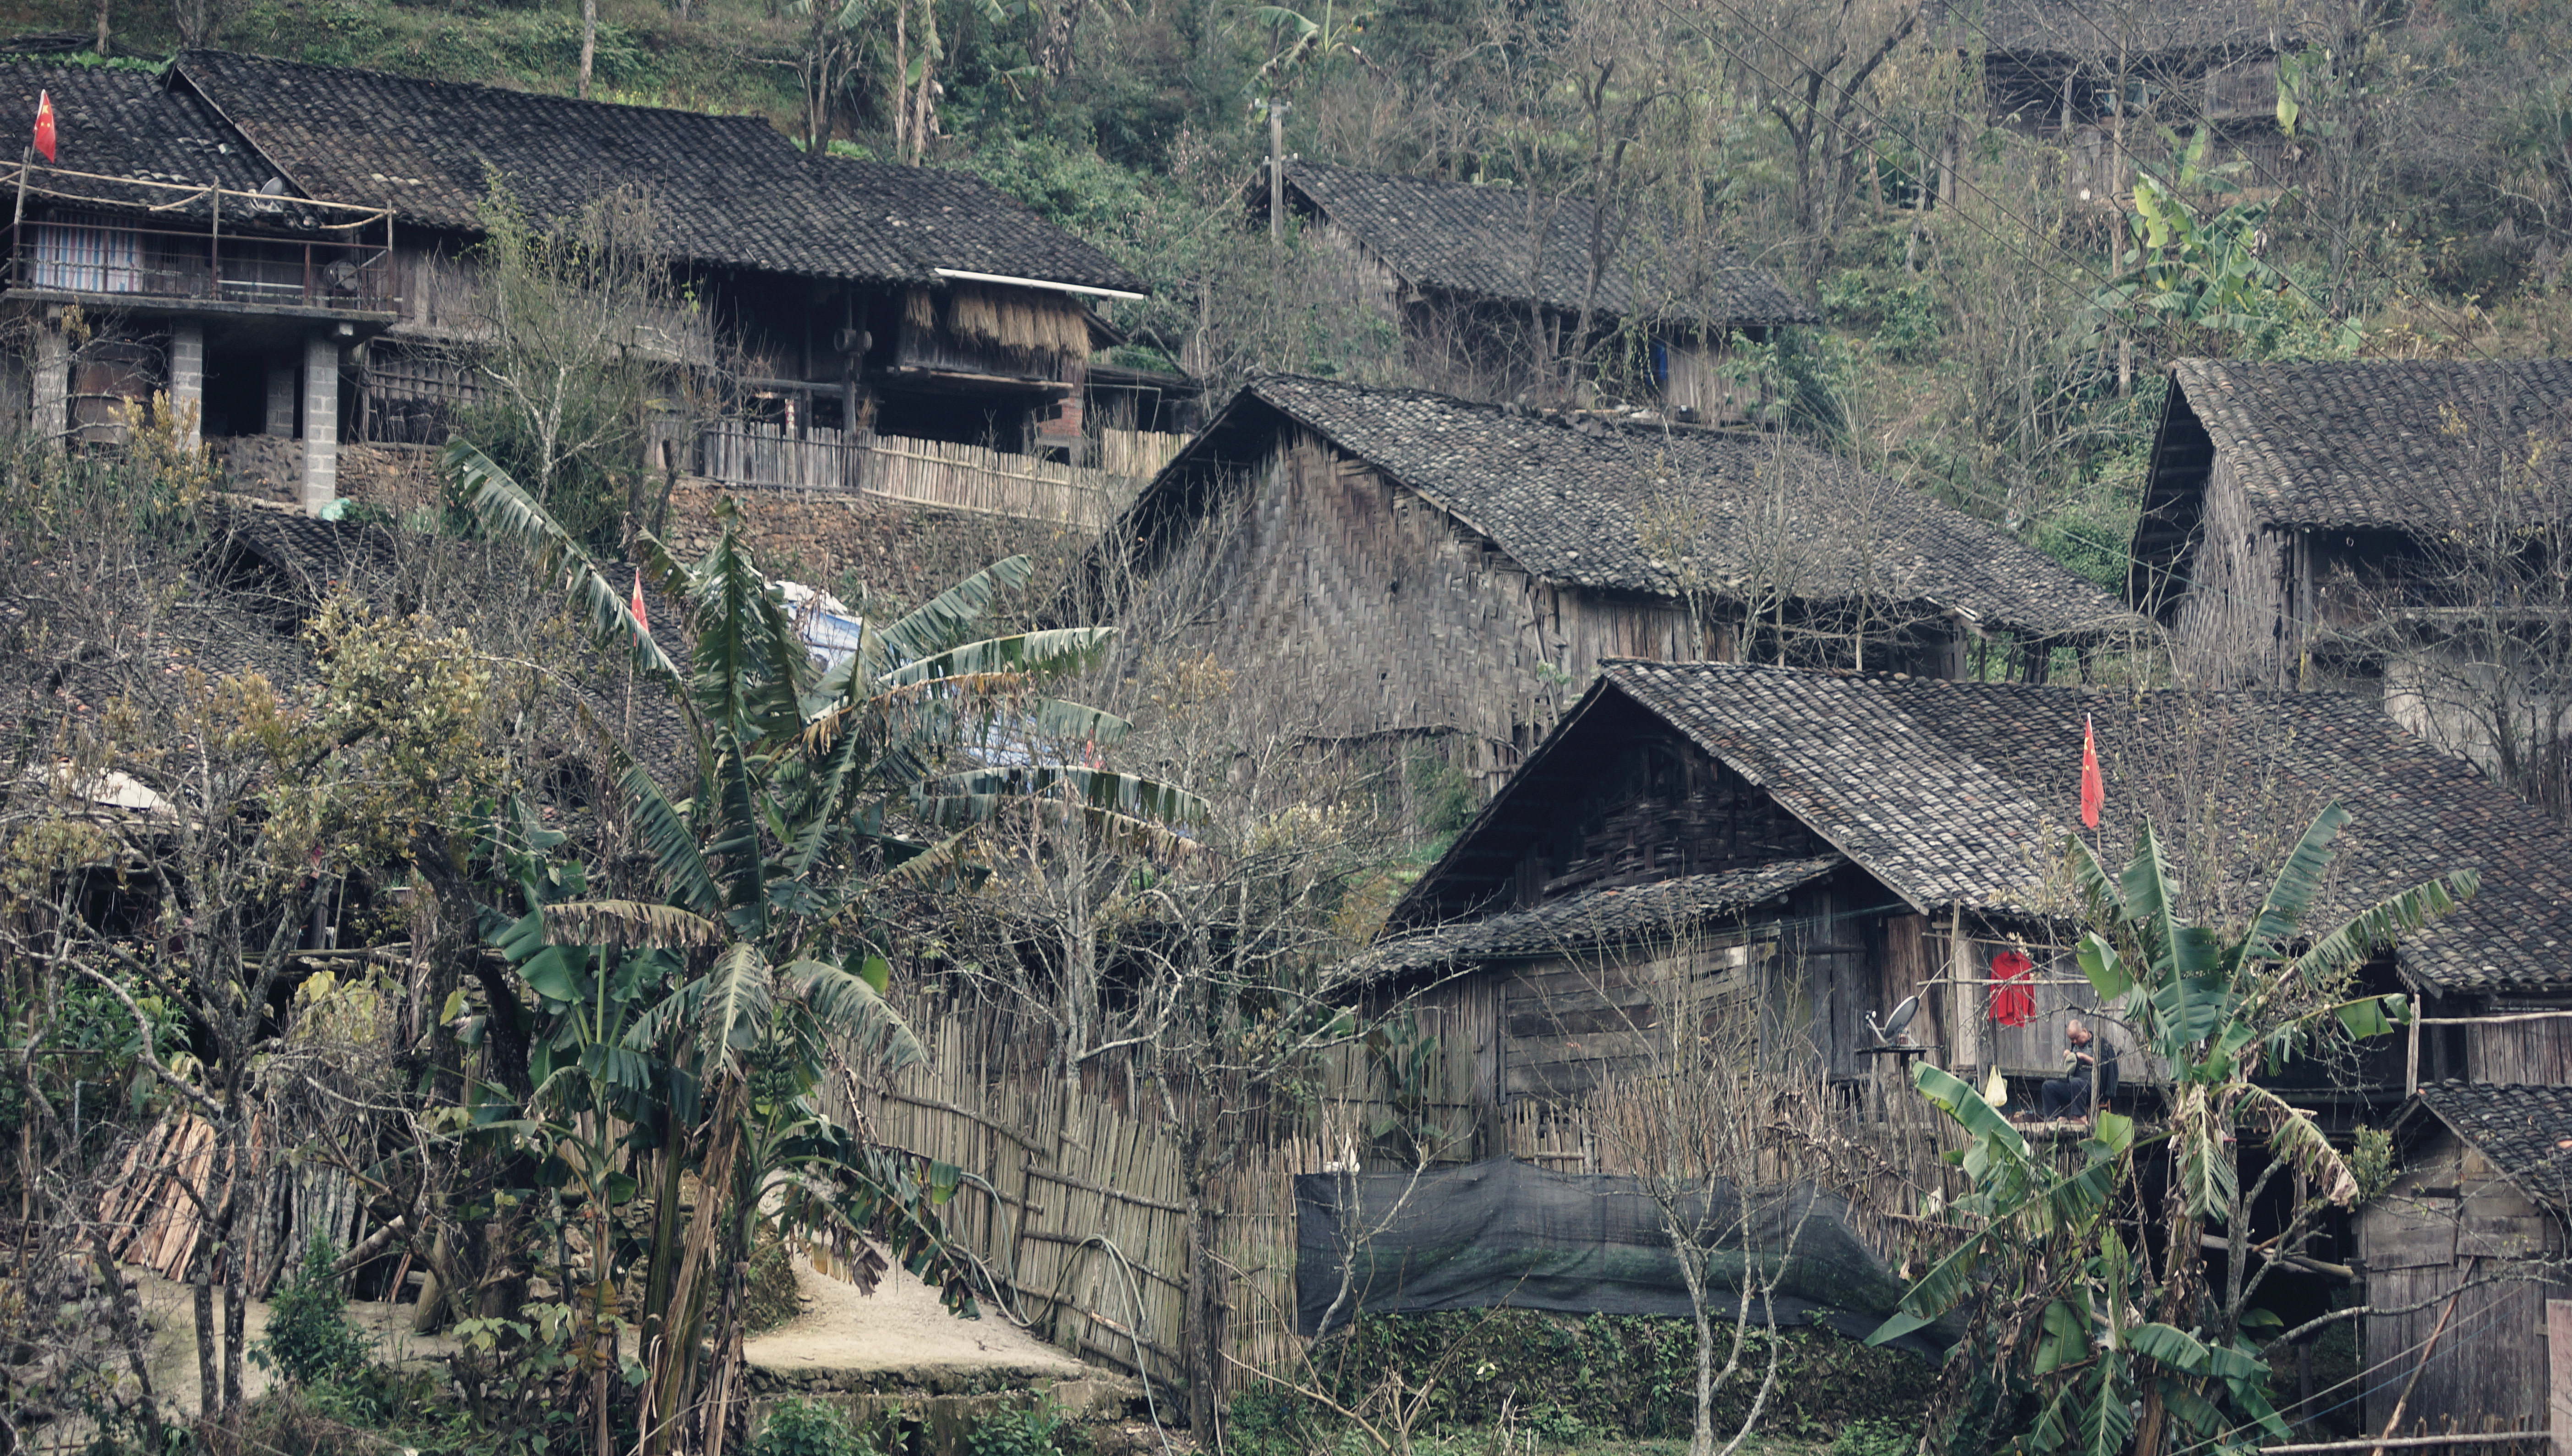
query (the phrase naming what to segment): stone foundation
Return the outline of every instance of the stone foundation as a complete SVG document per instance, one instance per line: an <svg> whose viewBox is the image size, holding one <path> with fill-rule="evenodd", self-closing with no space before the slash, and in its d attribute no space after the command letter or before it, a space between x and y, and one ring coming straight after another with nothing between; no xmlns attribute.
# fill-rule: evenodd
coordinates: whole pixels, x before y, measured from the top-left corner
<svg viewBox="0 0 2572 1456"><path fill-rule="evenodd" d="M232 489L246 495L292 504L297 503L304 475L305 460L302 440L266 435L213 437L206 441L218 464L232 476Z"/></svg>
<svg viewBox="0 0 2572 1456"><path fill-rule="evenodd" d="M853 580L907 604L920 602L999 558L1023 552L1037 557L1040 577L1084 551L1094 538L1090 531L1058 523L929 508L859 493L739 488L694 478L682 480L672 494L665 540L685 560L708 550L716 534L715 507L722 498L734 500L740 526L761 566L771 575L839 592Z"/></svg>
<svg viewBox="0 0 2572 1456"><path fill-rule="evenodd" d="M898 1373L821 1370L782 1372L753 1366L745 1368L749 1431L756 1432L780 1400L799 1398L839 1409L861 1430L894 1416L904 1428L898 1448L911 1456L965 1456L972 1427L991 1417L1048 1401L1060 1408L1064 1427L1062 1449L1078 1452L1085 1446L1099 1456L1115 1456L1141 1448L1131 1427L1150 1410L1138 1382L1101 1373L1090 1378L1032 1382L1003 1372L953 1370L931 1367ZM1165 1420L1173 1415L1165 1400L1160 1411Z"/></svg>

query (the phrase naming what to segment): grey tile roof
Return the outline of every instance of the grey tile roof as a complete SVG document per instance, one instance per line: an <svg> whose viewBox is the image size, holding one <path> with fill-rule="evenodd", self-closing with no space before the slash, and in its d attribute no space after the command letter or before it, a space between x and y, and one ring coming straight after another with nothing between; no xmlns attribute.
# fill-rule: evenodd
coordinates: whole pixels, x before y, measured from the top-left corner
<svg viewBox="0 0 2572 1456"><path fill-rule="evenodd" d="M30 61L0 62L0 113L31 129L41 93L50 93L57 115L57 156L53 166L63 171L201 187L215 182L230 190L255 192L275 174L197 97L169 91L155 75L136 71ZM184 193L39 175L34 185L121 205L163 206ZM184 210L203 217L204 208Z"/></svg>
<svg viewBox="0 0 2572 1456"><path fill-rule="evenodd" d="M1893 481L1791 440L1757 432L1596 425L1586 430L1553 418L1421 391L1365 387L1291 375L1268 375L1247 383L1218 419L1139 496L1131 511L1147 518L1244 445L1227 431L1250 431L1249 459L1265 451L1257 436L1276 427L1262 406L1326 437L1454 515L1537 576L1592 588L1674 597L1692 583L1719 600L1747 587L1786 584L1788 596L1808 602L1871 600L1927 611L1959 610L1985 624L2043 636L2105 635L2136 627L2140 620L2103 592L2004 532ZM1675 535L1710 558L1675 562L1655 553L1651 539L1672 540Z"/></svg>
<svg viewBox="0 0 2572 1456"><path fill-rule="evenodd" d="M1553 308L1577 312L1588 292L1596 209L1591 199L1367 171L1296 160L1287 167L1287 184L1378 255L1406 282L1423 289L1494 301L1534 300ZM1743 328L1819 323L1818 313L1765 270L1728 248L1711 248L1698 260L1668 258L1663 229L1636 227L1610 248L1594 305L1608 316L1668 318Z"/></svg>
<svg viewBox="0 0 2572 1456"><path fill-rule="evenodd" d="M1404 977L1450 965L1514 957L1555 956L1627 945L1732 914L1787 893L1848 865L1847 859L1834 855L1781 862L1745 870L1687 876L1654 883L1590 891L1521 910L1460 922L1379 944L1343 968L1349 974L1368 982Z"/></svg>
<svg viewBox="0 0 2572 1456"><path fill-rule="evenodd" d="M2095 719L2107 797L2099 843L2112 864L2123 864L2147 815L2164 830L2194 825L2197 855L2180 858L2190 895L2193 913L2217 920L2245 914L2273 876L2280 857L2321 806L2336 798L2354 817L2315 914L2337 917L2435 876L2470 867L2483 877L2479 897L2400 944L2396 965L2413 984L2444 993L2484 993L2572 986L2572 837L2459 762L2431 751L2366 701L2336 694L2125 692L1913 679L1729 665L1613 662L1541 753L1572 742L1591 703L1615 694L1638 703L1755 785L1876 879L1917 907L2063 920L2073 905L2061 867L2065 832L2076 827L2084 715ZM1477 834L1510 832L1507 788L1395 912L1460 896L1440 879L1451 867L1496 863L1467 843Z"/></svg>
<svg viewBox="0 0 2572 1456"><path fill-rule="evenodd" d="M1141 284L1097 251L1042 222L993 188L964 175L808 159L762 119L610 104L206 50L183 52L176 72L307 197L393 209L403 223L474 233L489 173L495 169L518 202L540 221L569 215L608 189L632 185L651 195L665 248L699 265L833 279L929 283L938 267L1139 292Z"/></svg>
<svg viewBox="0 0 2572 1456"><path fill-rule="evenodd" d="M2572 432L2572 361L2475 362L2371 361L2274 364L2184 359L2174 365L2174 381L2220 453L2238 472L2251 509L2266 525L2434 531L2509 515L2521 501L2542 509L2543 497L2572 484L2572 452L2561 447ZM2526 460L2531 454L2545 491L2529 492Z"/></svg>
<svg viewBox="0 0 2572 1456"><path fill-rule="evenodd" d="M2560 1211L2572 1211L2572 1087L2469 1083L2452 1080L2419 1088L2418 1099L2459 1135L2487 1156L2522 1192Z"/></svg>
<svg viewBox="0 0 2572 1456"><path fill-rule="evenodd" d="M879 230L918 269L948 269L1129 292L1145 292L1146 284L1098 250L1049 223L988 182L967 172L827 158L820 162L815 180L829 209L850 215L857 225Z"/></svg>
<svg viewBox="0 0 2572 1456"><path fill-rule="evenodd" d="M1934 0L1924 26L1957 44L2021 56L2155 56L2173 52L2265 53L2290 42L2324 33L2304 3L2273 0Z"/></svg>

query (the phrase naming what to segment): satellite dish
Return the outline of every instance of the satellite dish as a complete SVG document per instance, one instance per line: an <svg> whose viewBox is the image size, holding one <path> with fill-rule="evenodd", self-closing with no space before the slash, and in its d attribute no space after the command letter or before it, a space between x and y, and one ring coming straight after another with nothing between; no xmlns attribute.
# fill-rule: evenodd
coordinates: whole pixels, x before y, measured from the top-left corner
<svg viewBox="0 0 2572 1456"><path fill-rule="evenodd" d="M285 185L282 176L273 176L269 181L263 184L259 190L259 195L265 197L278 197L284 195Z"/></svg>
<svg viewBox="0 0 2572 1456"><path fill-rule="evenodd" d="M1878 1044L1889 1044L1902 1034L1918 1012L1919 998L1915 995L1905 999L1895 1007L1888 1018L1880 1025L1872 1012L1867 1015L1868 1026Z"/></svg>
<svg viewBox="0 0 2572 1456"><path fill-rule="evenodd" d="M1883 1026L1886 1036L1900 1035L1916 1015L1919 1007L1919 1000L1916 995L1907 998L1898 1004Z"/></svg>

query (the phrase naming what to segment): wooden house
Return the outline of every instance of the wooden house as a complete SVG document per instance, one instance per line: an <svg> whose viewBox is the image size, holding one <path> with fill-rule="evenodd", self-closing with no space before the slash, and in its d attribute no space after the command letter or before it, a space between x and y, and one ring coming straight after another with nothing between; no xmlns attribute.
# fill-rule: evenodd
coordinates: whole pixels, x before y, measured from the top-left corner
<svg viewBox="0 0 2572 1456"><path fill-rule="evenodd" d="M1169 451L1090 425L1088 359L1112 335L1091 307L1141 295L1137 279L970 176L805 156L762 120L598 103L198 49L159 74L22 63L0 70L0 92L31 116L40 89L55 98L61 135L56 164L27 167L5 298L31 329L25 364L31 424L47 436L112 437L114 404L163 388L200 406L205 431L237 456L281 455L308 508L332 498L339 440L436 444L487 384L471 358L488 326L476 252L493 183L539 228L622 188L642 198L656 247L682 275L689 307L632 323L639 349L718 380L719 418L684 421L661 444L675 468L732 483L871 488L974 451L1089 468L1105 454L1156 462ZM1174 422L1156 402L1137 416L1128 380L1106 386L1130 435Z"/></svg>
<svg viewBox="0 0 2572 1456"><path fill-rule="evenodd" d="M2304 825L2333 799L2355 815L2315 918L2339 914L2458 867L2480 871L2481 895L2364 970L2362 985L2421 993L2437 1007L2484 994L2556 1003L2572 990L2572 838L2459 763L2433 752L2360 698L2320 694L2122 692L1717 664L1615 661L1391 914L1384 939L1352 972L1381 989L1416 991L1425 1025L1449 1042L1447 1101L1475 1108L1479 1145L1494 1149L1513 1100L1550 1098L1632 1069L1639 1036L1674 1013L1700 1016L1812 1069L1858 1103L1894 1084L1868 1020L1917 995L1925 1007L1908 1032L1920 1054L1976 1082L1997 1068L2025 1093L2062 1067L2063 1022L2096 1002L2069 954L2080 921L2064 858L2077 813L2084 722L2095 722L2108 805L2095 841L2112 863L2122 863L2147 816L2167 833L2198 917L2246 915ZM2295 1064L2282 1083L2341 1123L2402 1097L2416 1044L2386 1038L2346 1065ZM2512 1042L2467 1035L2434 1070L2467 1077L2527 1064L2517 1036L2572 1046L2572 1019L2508 1024ZM2124 1066L2129 1093L2149 1098L2155 1071L2136 1057Z"/></svg>
<svg viewBox="0 0 2572 1456"><path fill-rule="evenodd" d="M1274 374L1247 383L1133 503L1110 539L1140 575L1120 611L1170 614L1181 637L1264 681L1277 700L1311 705L1294 732L1332 741L1450 738L1487 781L1507 772L1608 657L1780 660L1961 678L1974 668L2042 675L2056 645L2089 645L2142 625L2109 597L2003 531L1799 443L1754 432L1640 426Z"/></svg>
<svg viewBox="0 0 2572 1456"><path fill-rule="evenodd" d="M1611 335L1624 335L1609 369L1589 381L1598 393L1665 408L1683 421L1712 423L1742 420L1759 400L1755 385L1726 373L1723 363L1733 336L1764 342L1782 327L1818 324L1818 313L1774 276L1728 247L1685 248L1664 220L1637 207L1603 207L1592 199L1331 166L1295 158L1286 165L1286 208L1344 261L1363 295L1399 326L1417 382L1463 396L1507 400L1529 393L1552 402L1560 376L1552 364ZM1256 188L1256 210L1265 217L1269 189ZM1576 338L1586 317L1591 338Z"/></svg>
<svg viewBox="0 0 2572 1456"><path fill-rule="evenodd" d="M2137 164L2170 173L2165 130L2189 141L2205 130L2213 164L2242 164L2233 181L2255 196L2293 185L2305 153L2277 124L2278 57L2336 34L2327 17L2303 0L1932 0L1924 30L1958 51L1979 58L1990 118L2013 132L2056 151L2064 199L2075 206L2129 207ZM1941 161L1942 196L1953 195L1954 141Z"/></svg>
<svg viewBox="0 0 2572 1456"><path fill-rule="evenodd" d="M2566 1416L2562 1371L2572 1339L2572 1279L2565 1276L2567 1216L2572 1216L2572 1089L2557 1083L2534 1085L2450 1081L2423 1086L2394 1126L2401 1168L2390 1188L2356 1215L2357 1256L2370 1305L2399 1312L2365 1317L2365 1429L2404 1435L2455 1429L2562 1433Z"/></svg>
<svg viewBox="0 0 2572 1456"><path fill-rule="evenodd" d="M2132 553L2129 599L2170 626L2179 669L2209 686L2330 687L2380 693L2394 716L2441 747L2494 770L2528 796L2564 807L2563 738L2572 725L2572 655L2562 637L2572 598L2560 571L2560 534L2572 515L2572 362L2368 361L2275 365L2187 359L2174 365Z"/></svg>

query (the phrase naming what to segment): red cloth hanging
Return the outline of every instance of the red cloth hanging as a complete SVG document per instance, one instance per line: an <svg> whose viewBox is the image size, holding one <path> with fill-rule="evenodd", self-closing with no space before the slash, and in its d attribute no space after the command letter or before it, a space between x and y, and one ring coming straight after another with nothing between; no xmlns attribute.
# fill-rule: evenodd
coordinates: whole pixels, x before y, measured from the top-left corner
<svg viewBox="0 0 2572 1456"><path fill-rule="evenodd" d="M1992 1002L1992 1018L2001 1027L2018 1028L2030 1025L2035 1020L2035 1004L2032 987L2022 984L2003 984L1994 991ZM2016 951L2006 951L1996 956L1991 964L1994 980L2003 983L2022 983L2034 969L2031 957Z"/></svg>
<svg viewBox="0 0 2572 1456"><path fill-rule="evenodd" d="M32 143L33 150L51 164L57 160L57 137L56 116L50 101L49 91L40 91L40 101L34 124Z"/></svg>
<svg viewBox="0 0 2572 1456"><path fill-rule="evenodd" d="M2080 793L2080 811L2085 826L2095 830L2099 826L2104 800L2104 784L2091 721L2085 714L2085 721Z"/></svg>

